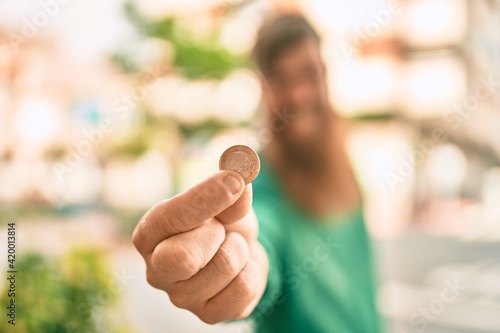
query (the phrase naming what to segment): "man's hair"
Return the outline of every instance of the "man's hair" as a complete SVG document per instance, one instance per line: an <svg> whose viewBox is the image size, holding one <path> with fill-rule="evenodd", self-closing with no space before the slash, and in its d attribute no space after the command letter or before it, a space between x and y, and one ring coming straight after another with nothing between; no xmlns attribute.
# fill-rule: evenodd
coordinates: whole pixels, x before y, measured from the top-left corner
<svg viewBox="0 0 500 333"><path fill-rule="evenodd" d="M252 55L257 66L264 75L268 73L270 68L275 60L292 46L298 42L311 37L319 43L320 39L316 31L303 16L295 14L282 14L271 17L265 21L259 31Z"/></svg>

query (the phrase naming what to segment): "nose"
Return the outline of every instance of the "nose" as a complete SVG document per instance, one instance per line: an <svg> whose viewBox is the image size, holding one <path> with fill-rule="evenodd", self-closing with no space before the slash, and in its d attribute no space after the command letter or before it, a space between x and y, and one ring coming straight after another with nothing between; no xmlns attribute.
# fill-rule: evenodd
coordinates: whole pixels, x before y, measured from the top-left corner
<svg viewBox="0 0 500 333"><path fill-rule="evenodd" d="M290 88L289 97L289 101L292 107L302 108L311 105L312 100L314 97L314 91L313 87L305 82L298 81L294 83Z"/></svg>

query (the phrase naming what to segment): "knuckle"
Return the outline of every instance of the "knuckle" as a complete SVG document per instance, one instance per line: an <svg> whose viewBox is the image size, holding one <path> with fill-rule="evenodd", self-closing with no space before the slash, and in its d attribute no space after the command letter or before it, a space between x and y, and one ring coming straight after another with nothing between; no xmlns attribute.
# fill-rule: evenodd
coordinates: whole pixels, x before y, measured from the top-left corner
<svg viewBox="0 0 500 333"><path fill-rule="evenodd" d="M168 294L171 301L175 306L180 308L187 309L190 307L190 299L188 295L184 292L175 290L177 291L170 291Z"/></svg>
<svg viewBox="0 0 500 333"><path fill-rule="evenodd" d="M149 284L155 288L159 288L159 283L157 275L152 269L147 269L146 272L146 279L148 283Z"/></svg>
<svg viewBox="0 0 500 333"><path fill-rule="evenodd" d="M211 181L206 182L204 186L203 187L203 194L209 198L213 198L219 196L220 194L226 187L220 178L216 176L214 176L214 177L209 180Z"/></svg>
<svg viewBox="0 0 500 333"><path fill-rule="evenodd" d="M170 203L172 204L167 205L162 214L164 222L163 225L165 229L171 229L169 230L163 230L168 232L173 230L176 234L180 232L179 225L184 226L186 225L185 219L191 218L189 214L190 210L186 205L181 203L176 204Z"/></svg>
<svg viewBox="0 0 500 333"><path fill-rule="evenodd" d="M197 190L199 191L196 191L192 198L192 208L198 210L204 210L208 208L209 206L210 198L211 200L210 195L201 190Z"/></svg>
<svg viewBox="0 0 500 333"><path fill-rule="evenodd" d="M147 220L148 216L151 212L149 211L140 219L135 228L132 234L131 239L133 244L136 249L140 252L142 251L145 243L145 239L144 236L146 231L147 225Z"/></svg>
<svg viewBox="0 0 500 333"><path fill-rule="evenodd" d="M247 274L247 272L243 271L238 274L239 275L235 278L234 282L240 296L243 298L250 300L257 296L257 290L255 281L252 281L253 279L251 275Z"/></svg>
<svg viewBox="0 0 500 333"><path fill-rule="evenodd" d="M239 272L238 267L239 269L237 262L230 253L230 251L223 244L219 249L218 253L214 258L214 265L217 271L223 276L235 276Z"/></svg>
<svg viewBox="0 0 500 333"><path fill-rule="evenodd" d="M154 205L145 217L144 220L148 222L146 226L153 230L150 232L159 232L165 234L178 233L179 231L177 225L184 223L181 217L183 215L181 212L181 208L169 199L157 203Z"/></svg>
<svg viewBox="0 0 500 333"><path fill-rule="evenodd" d="M142 247L142 243L143 243L139 233L138 226L137 226L132 234L131 239L133 244L136 249L140 251L141 247Z"/></svg>
<svg viewBox="0 0 500 333"><path fill-rule="evenodd" d="M147 216L147 220L149 220L151 227L154 228L153 232L164 234L170 234L173 232L178 232L174 222L178 223L179 221L176 220L176 214L171 212L177 207L169 201L171 200L167 200L158 203L152 208Z"/></svg>
<svg viewBox="0 0 500 333"><path fill-rule="evenodd" d="M190 276L194 275L201 269L202 263L199 257L195 255L190 246L179 242L173 246L172 258L173 256L173 262L178 268L183 270Z"/></svg>
<svg viewBox="0 0 500 333"><path fill-rule="evenodd" d="M240 240L233 232L227 236L232 241L227 241L222 244L219 249L217 254L213 259L215 267L219 273L223 276L235 276L241 271L243 263L248 257L248 249L244 240Z"/></svg>

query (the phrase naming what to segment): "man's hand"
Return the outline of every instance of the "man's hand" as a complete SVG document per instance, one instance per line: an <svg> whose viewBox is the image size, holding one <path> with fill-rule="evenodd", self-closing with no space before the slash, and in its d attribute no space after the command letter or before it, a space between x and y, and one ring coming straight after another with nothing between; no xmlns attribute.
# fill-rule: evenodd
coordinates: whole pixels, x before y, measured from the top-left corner
<svg viewBox="0 0 500 333"><path fill-rule="evenodd" d="M261 298L266 286L268 267L267 255L257 239L257 220L252 208L252 193L251 184L245 186L243 179L237 172L225 170L218 173L188 190L168 200L160 202L147 212L138 224L133 234L132 239L135 246L145 259L147 272L147 281L154 287L166 291L175 306L190 310L206 323L212 324L228 320L244 318L250 314Z"/></svg>

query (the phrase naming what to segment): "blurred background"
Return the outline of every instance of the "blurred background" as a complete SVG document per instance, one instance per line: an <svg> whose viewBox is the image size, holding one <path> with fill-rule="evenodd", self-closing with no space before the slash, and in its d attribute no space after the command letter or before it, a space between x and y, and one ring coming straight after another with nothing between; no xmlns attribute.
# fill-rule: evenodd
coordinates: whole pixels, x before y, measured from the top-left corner
<svg viewBox="0 0 500 333"><path fill-rule="evenodd" d="M266 130L259 128L258 113L261 101L260 83L248 56L264 16L277 11L301 11L321 33L331 101L339 113L353 121L348 150L365 197L367 223L374 242L379 279L378 304L388 332L425 332L500 332L500 67L500 0L472 0L341 1L337 0L179 0L107 1L53 0L23 1L5 0L0 2L0 240L6 249L7 222L16 222L18 241L18 318L15 332L249 332L247 325L238 323L207 326L190 313L170 305L167 295L146 285L143 260L131 246L130 235L141 215L156 202L169 197L217 171L219 155L229 146L242 143L260 150L266 143ZM453 302L443 302L441 295L452 283L460 284ZM7 304L6 279L0 279L0 303ZM7 271L7 252L0 262L1 271Z"/></svg>

